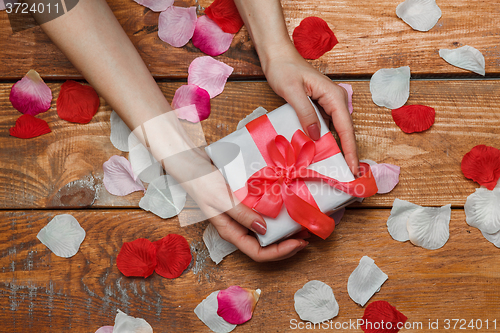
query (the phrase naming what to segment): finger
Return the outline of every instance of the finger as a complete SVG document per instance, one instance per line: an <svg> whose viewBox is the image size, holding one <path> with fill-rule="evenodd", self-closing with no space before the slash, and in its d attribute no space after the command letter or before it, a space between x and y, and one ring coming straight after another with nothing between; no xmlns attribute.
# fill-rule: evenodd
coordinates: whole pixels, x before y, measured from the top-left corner
<svg viewBox="0 0 500 333"><path fill-rule="evenodd" d="M262 216L250 208L241 203L240 203L231 209L226 212L230 217L243 226L259 234L264 235L267 230L267 225L265 221Z"/></svg>

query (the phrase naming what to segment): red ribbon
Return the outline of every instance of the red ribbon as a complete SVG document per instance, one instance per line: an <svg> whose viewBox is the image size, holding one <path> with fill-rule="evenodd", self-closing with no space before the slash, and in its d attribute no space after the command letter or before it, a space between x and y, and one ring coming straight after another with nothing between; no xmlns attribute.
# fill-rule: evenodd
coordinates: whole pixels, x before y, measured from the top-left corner
<svg viewBox="0 0 500 333"><path fill-rule="evenodd" d="M265 114L246 125L248 130L267 164L267 166L254 173L247 181L246 186L235 193L247 193L242 202L262 214L275 218L277 217L284 202L288 213L292 219L318 236L325 239L333 232L335 225L334 220L319 210L315 201L304 182L323 180L331 186L352 196L361 197L369 197L378 191L375 180L368 165L363 165L361 169L365 174L351 182L342 182L326 176L307 168L311 164L335 155L340 151L332 134L328 133L315 142L305 135L301 130L297 130L293 135L291 143L283 136L278 134Z"/></svg>

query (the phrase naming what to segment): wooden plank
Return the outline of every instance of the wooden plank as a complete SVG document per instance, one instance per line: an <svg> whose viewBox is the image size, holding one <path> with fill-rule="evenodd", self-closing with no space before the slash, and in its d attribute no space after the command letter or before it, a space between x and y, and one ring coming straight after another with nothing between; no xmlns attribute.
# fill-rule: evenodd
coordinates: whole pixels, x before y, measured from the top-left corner
<svg viewBox="0 0 500 333"><path fill-rule="evenodd" d="M479 185L464 178L459 167L463 155L476 145L483 144L499 148L500 128L500 81L415 81L411 82L411 97L407 104L424 104L436 108L436 122L431 129L423 133L405 134L393 122L390 110L378 107L372 102L367 81L351 82L354 89L354 121L360 158L373 160L379 163L391 163L401 167L400 184L389 194L375 196L364 201L362 207L391 207L395 197L428 206L451 204L455 207L463 207L466 198ZM69 123L58 118L54 101L51 110L39 116L50 124L52 133L34 139L24 140L11 137L7 133L19 115L7 99L11 84L0 84L0 148L0 208L13 209L63 207L136 207L142 194L135 193L125 197L118 197L108 194L102 184L103 173L101 165L113 155L128 155L115 149L109 141L110 127L109 120L110 108L102 99L100 110L89 124L83 125ZM271 111L285 102L273 93L267 83L247 82L232 82L227 85L224 93L212 101L212 115L201 123L208 143L214 142L234 131L239 120L260 105ZM170 100L180 83L161 83L164 94ZM60 84L50 84L56 101Z"/></svg>
<svg viewBox="0 0 500 333"><path fill-rule="evenodd" d="M442 332L445 319L474 319L489 320L490 329L481 332L498 331L492 327L492 321L500 317L498 302L500 295L500 270L497 264L498 249L484 239L478 230L467 226L463 210L453 210L450 226L450 239L443 248L432 251L395 241L387 234L386 221L390 211L385 209L367 210L349 210L333 235L325 241L312 237L308 248L289 260L272 263L257 264L238 251L227 257L218 267L209 259L202 241L202 232L206 222L180 229L175 218L165 221L145 212L133 210L100 210L68 211L80 221L87 234L79 252L70 259L58 258L36 239L36 234L55 215L67 211L0 211L0 265L0 320L6 332L64 331L79 332L93 332L102 325L113 325L116 309L120 309L134 316L146 318L156 332L210 332L192 313L197 304L212 292L233 285L262 289L262 295L251 321L236 328L235 332L281 332L290 330L292 320L300 321L293 308L293 294L309 280L319 280L331 285L340 307L340 314L332 321L342 323L361 318L364 310L350 299L347 292L347 280L363 255L369 256L390 277L370 301L386 300L403 312L411 323L423 323L423 329L409 329L404 332L426 332L429 321L438 321ZM192 248L193 262L179 279L167 280L155 274L146 279L123 277L116 267L116 257L123 242L142 237L155 241L170 233L179 233L186 237Z"/></svg>
<svg viewBox="0 0 500 333"><path fill-rule="evenodd" d="M282 4L290 35L303 18L310 16L318 16L324 19L334 31L340 43L333 50L311 63L324 73L336 77L372 75L377 69L410 65L413 75L475 75L447 64L438 54L439 48L454 48L465 45L476 47L485 55L487 75L498 75L500 71L500 54L498 48L497 37L500 32L500 3L495 2L454 0L441 3L442 17L434 28L425 33L413 30L395 15L395 9L401 0L355 1L332 0L328 1L312 1L283 0ZM108 1L115 14L153 74L157 78L186 78L188 66L194 58L204 55L190 42L182 48L175 48L161 41L157 35L159 13L152 12L130 0ZM35 69L45 78L82 78L79 73L50 41L38 27L13 34L6 12L0 12L0 64L0 79L13 79L22 77L28 70ZM259 60L245 27L235 37L230 49L218 59L234 67L234 77L262 76ZM199 16L212 0L176 0L175 6L198 6Z"/></svg>

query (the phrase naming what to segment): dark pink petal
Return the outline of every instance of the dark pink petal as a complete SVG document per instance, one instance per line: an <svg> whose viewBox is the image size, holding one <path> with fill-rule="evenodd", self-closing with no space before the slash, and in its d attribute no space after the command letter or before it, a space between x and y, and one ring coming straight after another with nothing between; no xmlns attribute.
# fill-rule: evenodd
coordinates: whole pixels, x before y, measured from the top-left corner
<svg viewBox="0 0 500 333"><path fill-rule="evenodd" d="M197 20L196 7L188 7L188 8L173 6L171 6L161 13L159 17L158 34L160 39L169 44L175 47L181 47L188 43L193 36Z"/></svg>
<svg viewBox="0 0 500 333"><path fill-rule="evenodd" d="M178 109L189 106L194 104L196 108L198 121L194 117L190 117L193 121L191 122L196 122L207 119L210 114L211 107L210 106L210 98L209 93L205 90L197 86L192 84L180 86L176 91L172 102L172 106L174 109ZM189 110L181 110L181 114L188 111ZM182 119L191 120L184 118L180 118Z"/></svg>
<svg viewBox="0 0 500 333"><path fill-rule="evenodd" d="M234 34L224 32L216 23L211 20L208 16L205 15L198 18L192 40L194 46L198 48L203 52L211 56L217 56L227 51L229 48L234 37Z"/></svg>
<svg viewBox="0 0 500 333"><path fill-rule="evenodd" d="M161 12L165 11L168 7L172 6L174 2L174 0L133 0L139 4L144 6L156 12Z"/></svg>
<svg viewBox="0 0 500 333"><path fill-rule="evenodd" d="M217 296L218 306L217 314L229 323L232 324L242 324L251 319L253 311L260 295L260 290L251 290L237 286L232 286L224 290L221 290Z"/></svg>
<svg viewBox="0 0 500 333"><path fill-rule="evenodd" d="M388 193L398 184L399 180L400 171L400 167L395 165L383 163L381 164L376 164L370 166L378 188L378 192L376 193L383 194Z"/></svg>
<svg viewBox="0 0 500 333"><path fill-rule="evenodd" d="M233 68L222 62L218 61L213 58L208 56L200 57L193 60L188 69L188 84L193 84L207 91L212 98L220 94L223 90L228 78L233 71Z"/></svg>
<svg viewBox="0 0 500 333"><path fill-rule="evenodd" d="M108 161L103 164L104 177L103 180L104 185L107 191L111 194L119 196L124 196L136 191L144 191L145 189L141 181L134 176L130 162L125 157L114 155Z"/></svg>
<svg viewBox="0 0 500 333"><path fill-rule="evenodd" d="M46 111L51 107L52 93L49 87L44 82L36 71L30 70L21 80L14 84L11 90L9 98L14 108L24 114L32 115L33 116Z"/></svg>
<svg viewBox="0 0 500 333"><path fill-rule="evenodd" d="M348 110L351 115L353 112L352 98L353 94L353 90L351 85L349 84L339 83L338 85L342 87L347 91L348 95Z"/></svg>

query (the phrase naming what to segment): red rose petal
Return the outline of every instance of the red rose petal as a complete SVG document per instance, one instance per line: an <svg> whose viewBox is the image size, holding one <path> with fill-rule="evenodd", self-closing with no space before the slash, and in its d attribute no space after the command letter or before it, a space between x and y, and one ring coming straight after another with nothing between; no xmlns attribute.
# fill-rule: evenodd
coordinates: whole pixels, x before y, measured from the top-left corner
<svg viewBox="0 0 500 333"><path fill-rule="evenodd" d="M156 247L148 239L140 238L131 242L125 242L122 247L117 257L117 266L121 273L127 276L137 276L148 277L153 273L157 264Z"/></svg>
<svg viewBox="0 0 500 333"><path fill-rule="evenodd" d="M294 29L293 36L294 45L302 57L306 59L317 59L330 50L338 43L338 41L333 32L328 26L328 25L323 19L316 17L307 17Z"/></svg>
<svg viewBox="0 0 500 333"><path fill-rule="evenodd" d="M99 97L96 92L91 86L84 85L68 79L62 86L57 101L57 111L60 118L71 122L84 124L89 122L98 110L100 104Z"/></svg>
<svg viewBox="0 0 500 333"><path fill-rule="evenodd" d="M407 317L386 301L374 301L367 306L362 317L363 322L362 329L365 333L387 333L398 332L402 328L407 319Z"/></svg>
<svg viewBox="0 0 500 333"><path fill-rule="evenodd" d="M178 278L189 265L191 263L192 257L189 244L183 236L176 234L170 234L160 240L153 243L156 248L157 258L158 264L155 271L160 275L167 278Z"/></svg>
<svg viewBox="0 0 500 333"><path fill-rule="evenodd" d="M10 128L9 131L10 135L19 138L26 139L36 137L45 134L50 133L51 131L46 121L36 118L31 115L26 114L19 117L16 121L15 126Z"/></svg>
<svg viewBox="0 0 500 333"><path fill-rule="evenodd" d="M205 14L217 24L224 32L229 33L236 34L240 30L244 23L233 0L215 0L210 6L205 9Z"/></svg>
<svg viewBox="0 0 500 333"><path fill-rule="evenodd" d="M435 110L430 107L422 105L408 105L392 110L392 115L393 119L398 127L399 127L406 133L422 132L430 128L433 124L435 120Z"/></svg>
<svg viewBox="0 0 500 333"><path fill-rule="evenodd" d="M493 147L482 145L478 145L471 149L471 151L464 155L461 164L461 168L463 173L466 178L471 179L481 185L486 187L490 190L494 189L500 177L500 150Z"/></svg>

